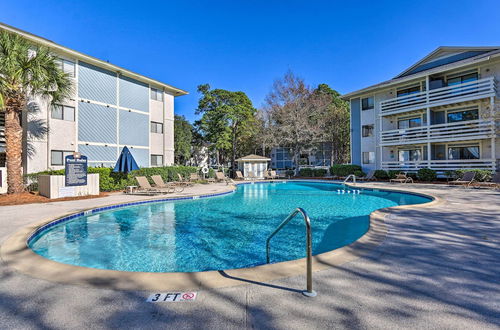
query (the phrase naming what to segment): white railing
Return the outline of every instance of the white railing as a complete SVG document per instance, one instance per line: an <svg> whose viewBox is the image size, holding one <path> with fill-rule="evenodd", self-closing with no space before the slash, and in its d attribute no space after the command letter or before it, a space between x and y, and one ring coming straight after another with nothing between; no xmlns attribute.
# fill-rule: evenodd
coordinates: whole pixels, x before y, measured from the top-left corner
<svg viewBox="0 0 500 330"><path fill-rule="evenodd" d="M496 161L493 159L471 159L469 160L433 160L429 161L425 160L419 161L402 161L382 162L382 169L387 170L416 171L422 168L430 168L437 171L445 171L461 169L475 169L494 170Z"/></svg>
<svg viewBox="0 0 500 330"><path fill-rule="evenodd" d="M480 119L476 120L450 123L404 129L391 130L380 132L379 145L382 146L431 142L440 142L492 138L495 134L495 122L493 121Z"/></svg>
<svg viewBox="0 0 500 330"><path fill-rule="evenodd" d="M496 95L496 82L494 77L483 78L478 80L431 90L385 100L380 102L380 108L383 115L408 111L449 104L473 100L494 96Z"/></svg>
<svg viewBox="0 0 500 330"><path fill-rule="evenodd" d="M6 147L5 130L5 128L4 127L0 127L0 150Z"/></svg>

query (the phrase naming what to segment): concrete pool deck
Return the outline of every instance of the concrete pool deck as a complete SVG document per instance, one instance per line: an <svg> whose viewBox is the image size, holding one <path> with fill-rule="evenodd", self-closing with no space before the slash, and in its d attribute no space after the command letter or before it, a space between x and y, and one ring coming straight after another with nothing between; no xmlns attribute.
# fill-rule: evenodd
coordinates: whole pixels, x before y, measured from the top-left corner
<svg viewBox="0 0 500 330"><path fill-rule="evenodd" d="M315 272L313 277L317 298L306 298L299 293L304 287L305 277L301 275L267 282L256 279L233 279L245 285L215 289L198 289L198 299L193 302L153 304L144 301L151 292L137 291L119 291L81 286L55 283L19 273L2 263L0 267L0 325L9 328L70 328L149 327L153 326L195 328L303 328L307 327L368 328L424 327L429 328L497 328L500 324L500 274L500 193L495 191L430 185L392 185L384 183L369 183L361 186L400 188L411 191L435 195L443 199L442 204L423 208L409 208L395 209L385 219L388 232L381 244L360 258ZM20 229L41 220L97 206L150 198L146 196L112 195L104 198L30 205L0 207L0 244ZM197 194L212 193L226 189L225 184L197 186Z"/></svg>

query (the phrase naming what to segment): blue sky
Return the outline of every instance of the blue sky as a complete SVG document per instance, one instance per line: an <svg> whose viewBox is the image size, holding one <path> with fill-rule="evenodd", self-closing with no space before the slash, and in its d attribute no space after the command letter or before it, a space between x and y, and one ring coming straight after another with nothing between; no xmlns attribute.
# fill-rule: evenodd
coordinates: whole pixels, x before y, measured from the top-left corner
<svg viewBox="0 0 500 330"><path fill-rule="evenodd" d="M110 62L188 91L190 95L176 98L176 112L193 121L199 95L196 91L197 84L208 83L213 87L247 92L256 107L260 107L274 80L282 76L289 69L305 79L311 85L326 83L343 94L393 77L440 45L500 45L500 1L425 1L284 1L158 1L154 2L120 1L47 1L1 0L0 5L0 21L52 40L63 45Z"/></svg>

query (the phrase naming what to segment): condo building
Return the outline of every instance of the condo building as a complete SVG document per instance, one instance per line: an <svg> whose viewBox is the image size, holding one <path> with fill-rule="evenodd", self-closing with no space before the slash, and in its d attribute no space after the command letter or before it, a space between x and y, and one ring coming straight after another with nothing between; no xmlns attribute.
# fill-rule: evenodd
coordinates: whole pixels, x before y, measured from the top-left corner
<svg viewBox="0 0 500 330"><path fill-rule="evenodd" d="M440 47L427 56L391 80L343 95L343 99L350 101L351 121L351 163L361 165L364 171L378 169L414 172L421 168L432 168L442 175L449 171L459 169L482 169L495 171L499 170L500 145L499 133L500 119L500 104L497 83L500 78L500 47Z"/></svg>
<svg viewBox="0 0 500 330"><path fill-rule="evenodd" d="M50 48L59 58L59 65L73 80L73 95L60 104L50 106L40 99L30 100L28 108L23 117L24 139L23 166L25 174L50 169L60 169L64 167L65 156L77 151L88 157L89 166L113 167L123 147L127 145L140 167L172 165L174 161L174 98L188 93L180 89L62 46L40 37L0 23L0 29L21 35L36 44ZM5 155L4 114L0 111L0 168L5 166ZM48 134L39 134L44 131L43 127L48 129Z"/></svg>
<svg viewBox="0 0 500 330"><path fill-rule="evenodd" d="M301 152L298 164L294 161L293 152L293 148L287 147L273 147L271 150L271 168L278 170L283 170L294 169L298 166L300 168L314 167L315 168L327 168L331 166L332 147L331 143L315 143L314 147L306 148Z"/></svg>

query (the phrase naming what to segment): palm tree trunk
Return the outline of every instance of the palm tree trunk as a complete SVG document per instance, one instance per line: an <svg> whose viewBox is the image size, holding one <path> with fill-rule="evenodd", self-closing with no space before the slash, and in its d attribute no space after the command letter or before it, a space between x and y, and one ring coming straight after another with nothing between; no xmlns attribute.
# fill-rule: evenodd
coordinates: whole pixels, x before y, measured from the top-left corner
<svg viewBox="0 0 500 330"><path fill-rule="evenodd" d="M23 131L20 120L20 113L14 107L8 106L6 107L5 126L6 148L7 181L8 185L8 194L24 192L22 166L22 143Z"/></svg>

